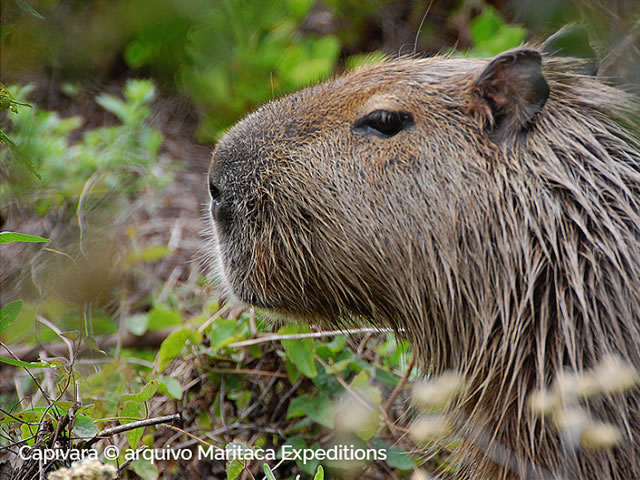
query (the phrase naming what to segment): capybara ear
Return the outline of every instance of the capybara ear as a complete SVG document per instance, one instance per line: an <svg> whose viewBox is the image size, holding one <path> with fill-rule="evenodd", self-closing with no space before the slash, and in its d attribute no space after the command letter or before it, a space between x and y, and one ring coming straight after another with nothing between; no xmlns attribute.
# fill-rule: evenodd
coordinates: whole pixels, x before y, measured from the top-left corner
<svg viewBox="0 0 640 480"><path fill-rule="evenodd" d="M541 67L541 56L536 50L522 49L504 53L493 59L475 81L472 92L473 97L474 109L482 117L492 136L495 141L501 141L524 130L543 107L549 95L549 87L543 75Z"/></svg>

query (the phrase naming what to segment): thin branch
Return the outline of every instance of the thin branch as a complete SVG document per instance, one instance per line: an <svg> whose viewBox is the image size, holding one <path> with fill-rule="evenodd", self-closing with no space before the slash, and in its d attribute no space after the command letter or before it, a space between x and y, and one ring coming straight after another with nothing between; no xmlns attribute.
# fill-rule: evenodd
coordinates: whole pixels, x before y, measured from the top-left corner
<svg viewBox="0 0 640 480"><path fill-rule="evenodd" d="M41 385L30 371L29 368L24 368L25 372L29 375L49 405L51 407L52 403L50 398L43 389ZM0 342L0 346L2 346L13 358L17 360L21 360L9 347L2 342Z"/></svg>
<svg viewBox="0 0 640 480"><path fill-rule="evenodd" d="M75 358L73 345L70 340L63 336L63 332L47 319L39 315L35 315L38 322L46 326L50 329L63 341L67 348L69 356L69 362L72 364Z"/></svg>
<svg viewBox="0 0 640 480"><path fill-rule="evenodd" d="M407 382L410 375L415 365L417 355L414 353L412 356L410 363L404 375L400 381L395 387L388 399L383 408L387 413L390 417L390 410L395 400L398 395L402 390Z"/></svg>
<svg viewBox="0 0 640 480"><path fill-rule="evenodd" d="M216 320L223 315L231 308L231 304L227 304L217 310L207 321L198 328L198 332L201 333L205 330Z"/></svg>
<svg viewBox="0 0 640 480"><path fill-rule="evenodd" d="M13 354L17 360L28 361L38 361L40 357L40 352L44 350L53 356L62 357L67 350L67 344L63 342L54 342L56 343L44 344L35 346L31 345L20 345L12 346ZM172 328L155 331L147 331L144 335L140 336L129 334L122 336L121 348L134 348L155 347L159 346L162 342L174 329ZM94 338L100 350L107 350L116 346L118 339L118 334L109 334ZM89 348L83 343L76 352L76 356Z"/></svg>
<svg viewBox="0 0 640 480"><path fill-rule="evenodd" d="M274 334L252 339L232 343L226 346L236 348L243 347L268 342L286 340L295 340L309 338L319 338L347 334L370 333L382 333L393 332L392 329L369 327L366 328L338 330L314 332L310 333L292 334Z"/></svg>
<svg viewBox="0 0 640 480"><path fill-rule="evenodd" d="M81 444L81 448L87 448L99 441L99 440L110 437L114 435L132 430L164 423L169 423L181 421L181 415L179 414L174 414L160 417L152 418L121 425L103 430L90 439Z"/></svg>
<svg viewBox="0 0 640 480"><path fill-rule="evenodd" d="M209 372L216 373L243 374L254 375L274 377L283 378L288 378L288 375L284 373L267 371L263 370L254 369L250 369L218 368L210 368L206 370Z"/></svg>

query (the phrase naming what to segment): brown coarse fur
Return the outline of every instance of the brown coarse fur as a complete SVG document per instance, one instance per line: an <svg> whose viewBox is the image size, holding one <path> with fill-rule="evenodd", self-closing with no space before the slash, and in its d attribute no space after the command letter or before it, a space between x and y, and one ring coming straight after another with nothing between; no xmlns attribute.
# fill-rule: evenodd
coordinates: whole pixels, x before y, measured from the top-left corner
<svg viewBox="0 0 640 480"><path fill-rule="evenodd" d="M372 323L397 329L413 343L421 359L437 373L453 368L467 380L452 414L466 443L460 458L460 478L498 479L503 478L640 479L640 394L637 390L594 398L583 405L593 418L616 424L623 435L620 445L608 449L569 451L551 422L535 415L526 407L529 392L547 387L561 371L584 372L609 354L616 354L640 368L640 145L632 98L584 72L580 61L543 55L523 48L493 60L440 57L397 59L362 68L337 79L265 105L235 126L218 144L209 173L212 196L212 258L224 289L235 299L282 315L322 324ZM397 132L382 136L373 122L360 121L375 111L404 112L409 118Z"/></svg>

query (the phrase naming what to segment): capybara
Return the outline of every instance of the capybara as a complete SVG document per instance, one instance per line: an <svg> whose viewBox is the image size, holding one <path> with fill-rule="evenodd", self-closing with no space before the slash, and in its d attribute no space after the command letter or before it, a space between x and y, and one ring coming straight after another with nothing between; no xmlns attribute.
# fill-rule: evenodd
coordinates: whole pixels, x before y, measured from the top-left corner
<svg viewBox="0 0 640 480"><path fill-rule="evenodd" d="M282 316L322 325L369 324L392 327L413 343L417 356L436 373L457 370L466 382L450 413L464 444L460 449L458 478L640 479L640 394L637 389L600 395L577 402L591 419L616 424L622 436L616 445L600 449L578 448L553 422L528 408L529 393L545 388L567 372L579 375L613 354L631 368L640 368L640 146L636 103L631 96L588 73L583 60L548 55L536 47L523 47L486 60L446 57L393 59L361 68L336 79L264 105L232 128L216 146L209 172L212 228L211 253L216 274L229 297Z"/></svg>

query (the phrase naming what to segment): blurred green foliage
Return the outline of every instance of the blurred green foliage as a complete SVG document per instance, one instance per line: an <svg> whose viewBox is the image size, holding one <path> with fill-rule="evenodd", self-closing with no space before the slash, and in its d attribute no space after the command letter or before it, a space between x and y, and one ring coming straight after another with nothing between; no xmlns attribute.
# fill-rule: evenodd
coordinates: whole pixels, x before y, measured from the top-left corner
<svg viewBox="0 0 640 480"><path fill-rule="evenodd" d="M470 27L470 34L473 47L468 53L472 57L485 57L494 56L504 51L521 45L525 39L526 30L520 26L507 24L501 14L493 7L489 5L485 5L482 13L471 20Z"/></svg>
<svg viewBox="0 0 640 480"><path fill-rule="evenodd" d="M72 140L72 133L83 125L82 117L61 118L57 113L36 108L21 109L9 116L9 131L17 150L31 162L40 179L34 178L12 164L10 150L0 151L0 163L8 180L0 185L0 201L7 204L17 198L27 196L36 207L36 212L46 214L52 206L59 207L65 202L76 201L92 176L99 176L103 190L136 191L148 185L158 187L170 180L165 173L160 177L153 173L163 139L162 133L146 125L150 112L149 105L155 96L155 88L149 80L132 80L127 83L123 99L104 93L96 97L96 102L117 117L120 122L117 126L98 128L84 131L79 141ZM23 102L28 96L33 87L13 87L17 100Z"/></svg>
<svg viewBox="0 0 640 480"><path fill-rule="evenodd" d="M39 177L32 163L29 158L20 152L15 143L1 128L0 131L0 144L7 148L10 155L23 165L28 170L37 177ZM25 103L18 101L2 83L0 83L0 112L8 112L13 114L17 114L19 109L25 108L31 108L30 104Z"/></svg>
<svg viewBox="0 0 640 480"><path fill-rule="evenodd" d="M199 132L199 139L210 141L216 139L225 129L247 112L278 94L289 92L327 77L334 69L341 47L339 39L332 35L320 37L299 34L299 28L314 2L307 0L289 0L281 2L263 2L258 9L252 0L224 0L209 10L200 23L191 30L186 45L187 62L181 71L180 80L182 86L205 111Z"/></svg>
<svg viewBox="0 0 640 480"><path fill-rule="evenodd" d="M457 43L472 56L490 56L522 43L528 30L538 40L552 34L568 22L579 20L581 14L592 20L602 16L597 8L592 13L581 11L573 2L546 0L535 2L511 0L499 5L502 12L510 12L509 24L495 7L481 0L462 0L433 5L409 0L326 0L320 3L313 0L176 0L114 0L109 2L68 0L7 0L3 5L0 34L3 53L0 63L4 80L13 82L51 75L57 79L90 83L96 78L113 78L134 71L135 75L150 76L163 88L183 93L193 100L202 116L196 139L209 144L219 139L226 129L245 114L270 99L328 77L345 64L350 68L361 60L360 55L380 46L380 37L401 29L418 31L424 13L428 13L417 37L424 42L438 32L452 34L451 30L460 29L449 40ZM399 52L411 51L412 44L405 43ZM602 31L604 21L591 22Z"/></svg>
<svg viewBox="0 0 640 480"><path fill-rule="evenodd" d="M112 2L33 0L32 5L39 17L16 8L18 14L6 8L1 37L6 58L1 62L8 68L10 78L27 76L45 65L59 74L61 80L85 81L93 75L113 75L132 69L155 78L163 87L183 92L195 103L202 116L196 136L199 141L211 143L220 138L224 131L246 113L269 100L326 78L335 72L339 61L351 68L366 58L359 54L352 58L344 52L360 49L372 19L391 4L391 0L323 1L321 15L313 12L319 7L314 0L221 0L213 3L203 0L116 0ZM495 8L480 2L462 1L458 7L450 6L452 12L480 12L470 23L471 56L489 56L517 45L524 39L524 28L507 24ZM406 7L418 21L426 8L408 3ZM381 57L378 52L368 59ZM431 31L427 24L422 31Z"/></svg>
<svg viewBox="0 0 640 480"><path fill-rule="evenodd" d="M216 2L201 0L117 0L113 2L88 2L33 0L33 5L42 15L39 19L17 8L17 13L5 8L2 29L2 45L7 54L2 62L13 81L32 75L45 66L59 73L62 80L81 81L109 70L114 74L123 68L136 69L151 75L165 87L184 92L197 104L203 116L196 137L203 142L213 142L232 124L248 111L273 98L326 78L334 72L343 47L356 41L368 17L389 0L371 0L360 2L327 2L328 13L340 19L341 28L333 34L305 33L303 25L315 4L314 0L223 0Z"/></svg>

